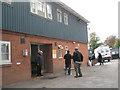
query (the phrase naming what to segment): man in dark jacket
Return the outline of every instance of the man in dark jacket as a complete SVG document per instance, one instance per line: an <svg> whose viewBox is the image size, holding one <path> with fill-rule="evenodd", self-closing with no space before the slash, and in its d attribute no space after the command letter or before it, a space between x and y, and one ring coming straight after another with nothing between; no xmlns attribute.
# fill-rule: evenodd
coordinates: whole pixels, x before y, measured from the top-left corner
<svg viewBox="0 0 120 90"><path fill-rule="evenodd" d="M78 50L78 46L77 48L76 46L75 51L73 54L74 66L76 74L75 78L80 77L82 77L81 69L80 68L81 64L83 61L83 57L82 52L81 54Z"/></svg>
<svg viewBox="0 0 120 90"><path fill-rule="evenodd" d="M102 63L104 66L103 62L101 53L98 53L98 62L100 62L100 66Z"/></svg>
<svg viewBox="0 0 120 90"><path fill-rule="evenodd" d="M71 58L72 58L71 54L68 53L71 51L67 51L67 54L64 55L65 63L65 70L68 74L69 76L71 73Z"/></svg>
<svg viewBox="0 0 120 90"><path fill-rule="evenodd" d="M37 68L37 76L43 76L41 73L41 71L43 63L42 56L43 52L40 50L38 50L38 53L35 59Z"/></svg>
<svg viewBox="0 0 120 90"><path fill-rule="evenodd" d="M95 66L95 54L93 54L91 60L92 66Z"/></svg>

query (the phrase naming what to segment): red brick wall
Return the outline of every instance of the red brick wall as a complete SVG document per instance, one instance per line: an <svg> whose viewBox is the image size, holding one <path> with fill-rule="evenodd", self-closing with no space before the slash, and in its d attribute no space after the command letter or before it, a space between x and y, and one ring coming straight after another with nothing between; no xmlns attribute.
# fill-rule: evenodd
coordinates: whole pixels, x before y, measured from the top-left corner
<svg viewBox="0 0 120 90"><path fill-rule="evenodd" d="M10 41L11 43L11 49L12 49L11 51L12 55L11 53L12 64L7 66L3 66L2 68L3 74L3 83L4 85L16 82L20 82L19 81L31 79L31 74L30 57L31 59L30 54L30 49L31 43L38 43L51 44L52 46L52 50L56 50L58 54L58 46L54 46L54 41L58 42L57 43L57 45L62 45L63 47L68 46L71 54L73 54L74 50L74 48L80 44L79 49L79 51L81 51L84 57L84 61L83 63L85 66L88 59L88 49L87 44L82 43L78 42L74 43L71 41L62 40L58 39L42 37L38 36L28 35L12 32L4 31L2 35L2 40L5 41ZM63 67L64 69L64 60L63 58L61 59L58 58L58 56L57 54L57 58L55 59L53 59L53 67L52 66L51 69L47 69L52 71L52 68L53 68L53 72L56 74L59 73L64 72ZM20 44L20 36L25 36L26 43L24 44ZM23 49L28 49L28 56L26 57L25 58L22 54L22 50L25 50ZM63 48L63 57L65 54L65 48ZM15 63L20 62L21 62L21 65L18 65ZM50 65L52 64L47 64Z"/></svg>

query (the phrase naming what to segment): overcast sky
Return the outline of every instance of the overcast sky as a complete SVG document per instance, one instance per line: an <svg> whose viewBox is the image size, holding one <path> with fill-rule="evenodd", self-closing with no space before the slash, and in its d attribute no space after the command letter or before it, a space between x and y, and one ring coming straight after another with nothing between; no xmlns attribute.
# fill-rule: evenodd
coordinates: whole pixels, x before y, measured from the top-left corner
<svg viewBox="0 0 120 90"><path fill-rule="evenodd" d="M91 32L96 32L96 33L100 38L102 43L108 36L113 35L119 36L118 35L118 1L120 1L120 0L60 0L63 2L67 5L73 9L81 15L91 22L89 25L90 30L88 30L89 34Z"/></svg>

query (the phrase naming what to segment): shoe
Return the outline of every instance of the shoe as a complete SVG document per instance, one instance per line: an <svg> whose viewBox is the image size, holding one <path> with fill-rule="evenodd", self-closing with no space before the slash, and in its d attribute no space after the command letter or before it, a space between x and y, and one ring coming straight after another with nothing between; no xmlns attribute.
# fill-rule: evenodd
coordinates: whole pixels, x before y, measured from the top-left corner
<svg viewBox="0 0 120 90"><path fill-rule="evenodd" d="M39 76L44 76L42 74Z"/></svg>
<svg viewBox="0 0 120 90"><path fill-rule="evenodd" d="M36 75L39 76L41 75Z"/></svg>
<svg viewBox="0 0 120 90"><path fill-rule="evenodd" d="M77 76L80 77L82 77L82 75Z"/></svg>
<svg viewBox="0 0 120 90"><path fill-rule="evenodd" d="M78 78L78 76L73 76L76 78Z"/></svg>

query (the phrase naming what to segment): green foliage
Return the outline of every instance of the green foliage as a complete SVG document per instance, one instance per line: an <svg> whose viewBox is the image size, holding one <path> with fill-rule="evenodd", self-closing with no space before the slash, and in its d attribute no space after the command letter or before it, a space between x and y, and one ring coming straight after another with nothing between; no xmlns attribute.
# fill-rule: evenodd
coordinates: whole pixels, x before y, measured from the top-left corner
<svg viewBox="0 0 120 90"><path fill-rule="evenodd" d="M114 47L120 47L120 39L117 39L114 45Z"/></svg>
<svg viewBox="0 0 120 90"><path fill-rule="evenodd" d="M93 54L95 52L93 51L103 43L97 43L101 40L100 39L95 32L91 32L93 33L90 33L89 37L90 36L89 46Z"/></svg>

